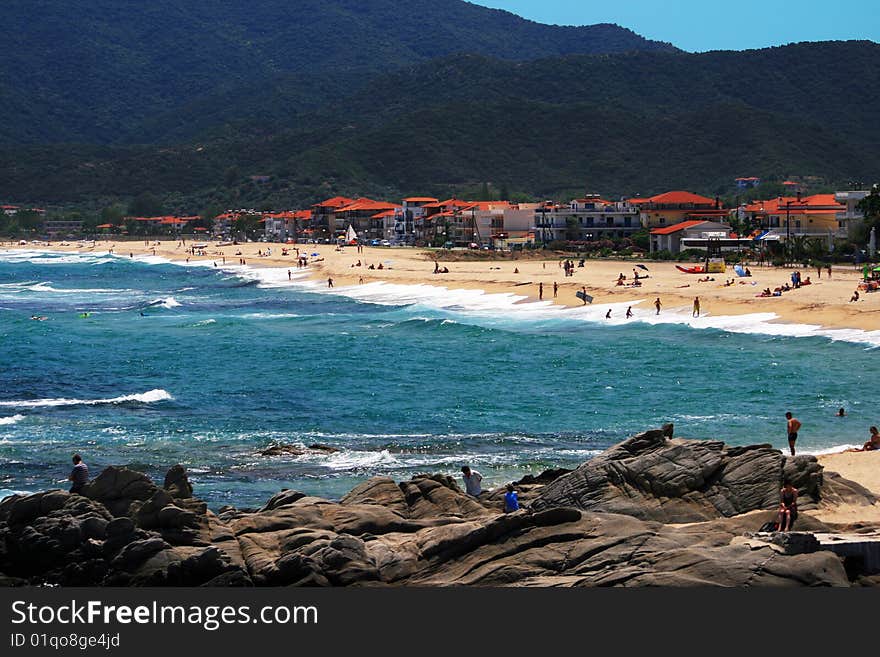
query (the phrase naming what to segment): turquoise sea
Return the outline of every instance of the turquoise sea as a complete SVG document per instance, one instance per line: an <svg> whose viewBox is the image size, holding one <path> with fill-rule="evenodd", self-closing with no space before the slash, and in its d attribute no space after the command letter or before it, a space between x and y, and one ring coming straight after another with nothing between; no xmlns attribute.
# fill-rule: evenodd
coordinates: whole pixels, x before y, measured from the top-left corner
<svg viewBox="0 0 880 657"><path fill-rule="evenodd" d="M188 467L198 495L212 506L257 506L283 486L334 499L371 475L388 475L400 480L421 472L457 473L464 463L478 469L491 487L549 467L573 467L628 435L672 421L679 436L722 439L734 444L765 442L785 446L785 410L792 410L803 423L799 449L815 453L864 442L868 426L880 422L876 401L880 332L822 331L815 327L767 324L768 316L692 318L671 308L657 319L647 300L631 321L604 321L606 307L562 310L545 303L515 304L516 296L379 284L328 290L303 280L288 281L285 270L171 264L160 259L0 250L0 494L65 486L72 452L81 452L94 475L109 463L133 467L160 479L177 462ZM274 443L331 445L339 453L265 457L259 452ZM841 405L849 411L846 419L834 417Z"/></svg>

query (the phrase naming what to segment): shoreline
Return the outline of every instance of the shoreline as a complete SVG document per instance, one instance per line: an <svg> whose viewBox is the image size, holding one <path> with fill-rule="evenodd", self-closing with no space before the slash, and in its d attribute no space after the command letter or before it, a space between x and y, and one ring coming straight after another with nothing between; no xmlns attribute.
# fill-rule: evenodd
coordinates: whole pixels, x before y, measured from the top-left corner
<svg viewBox="0 0 880 657"><path fill-rule="evenodd" d="M301 282L304 278L322 284L332 277L335 287L349 287L378 282L405 285L427 285L452 292L465 290L522 297L514 303L547 302L548 307L582 308L586 305L574 295L583 288L594 298L592 308L630 304L641 315L654 315L653 298L661 298L661 317L668 312L688 313L696 296L700 296L702 316L710 318L761 314L760 321L767 325L798 325L823 330L850 330L875 332L880 342L880 295L861 294L858 303L848 301L861 279L861 271L850 266L836 268L830 281L824 271L819 279L816 270L800 269L803 278L811 277L812 284L776 297L758 297L761 290L768 287L772 289L786 282L795 268L781 269L770 266L749 266L753 274L751 278L738 278L731 268L725 273L708 275L715 280L701 283L703 276L680 273L673 262L632 260L587 260L584 268L575 267L573 276L565 277L560 259L438 261L449 273L433 274L434 261L422 249L410 248L364 247L360 254L354 246L339 250L333 245L291 245L259 242L217 247L210 243L205 256L193 256L177 241L155 243L98 241L92 249L82 249L76 242L66 246L55 244L3 245L3 249L90 253L111 252L117 256L158 256L176 263L217 263L217 267L236 267L242 257L247 267L289 269ZM636 265L644 265L649 271L638 270L644 277L639 287L615 285L620 273L631 283ZM318 253L306 269L297 268L296 247L304 254ZM269 248L273 254L268 257L257 254ZM539 299L539 285L544 283L543 299ZM558 295L554 298L553 285L558 283ZM725 287L725 281L732 278L735 284ZM368 269L383 262L383 269ZM285 247L291 255L279 255Z"/></svg>

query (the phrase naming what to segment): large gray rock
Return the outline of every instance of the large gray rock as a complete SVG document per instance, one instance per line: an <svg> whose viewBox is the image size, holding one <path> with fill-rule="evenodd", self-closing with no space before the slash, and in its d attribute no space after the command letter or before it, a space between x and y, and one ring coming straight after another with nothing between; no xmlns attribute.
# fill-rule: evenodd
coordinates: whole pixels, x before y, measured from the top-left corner
<svg viewBox="0 0 880 657"><path fill-rule="evenodd" d="M117 468L102 474L89 486L91 498L54 491L8 499L0 503L0 583L55 584L65 586L348 586L367 585L446 586L472 585L489 586L848 586L841 559L809 538L812 534L747 537L774 516L782 477L791 477L802 492L802 509L820 500L875 500L854 483L824 474L813 457L786 458L766 445L730 449L720 442L671 439L669 429L634 436L570 473L553 472L518 483L531 507L509 514L500 513L498 492L487 493L478 500L462 493L454 479L445 475L418 476L398 484L387 478L374 478L358 486L338 503L283 490L259 510L227 510L217 516L188 494L179 470L174 470L162 490L140 474ZM833 529L802 513L797 525L801 532L829 532Z"/></svg>
<svg viewBox="0 0 880 657"><path fill-rule="evenodd" d="M150 478L143 474L123 467L109 466L100 473L98 477L86 484L82 492L83 496L100 502L109 509L114 516L128 515L132 502L149 500L159 489Z"/></svg>
<svg viewBox="0 0 880 657"><path fill-rule="evenodd" d="M178 464L168 470L165 477L163 487L173 498L180 499L187 499L193 497L193 488L189 480L185 469L182 465Z"/></svg>
<svg viewBox="0 0 880 657"><path fill-rule="evenodd" d="M572 506L583 509L630 515L637 518L673 523L693 522L735 515L758 509L772 509L778 504L783 477L790 477L800 490L802 507L817 500L821 491L822 468L812 456L786 457L768 445L728 448L723 442L668 439L663 430L653 430L630 438L547 485L530 504L534 510L560 506Z"/></svg>

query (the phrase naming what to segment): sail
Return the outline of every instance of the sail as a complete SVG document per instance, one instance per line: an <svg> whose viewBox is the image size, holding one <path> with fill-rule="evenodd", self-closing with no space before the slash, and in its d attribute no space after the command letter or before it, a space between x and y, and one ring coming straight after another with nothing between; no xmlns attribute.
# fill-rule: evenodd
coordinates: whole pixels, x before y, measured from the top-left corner
<svg viewBox="0 0 880 657"><path fill-rule="evenodd" d="M350 224L346 233L346 242L349 243L355 242L359 239L356 232Z"/></svg>

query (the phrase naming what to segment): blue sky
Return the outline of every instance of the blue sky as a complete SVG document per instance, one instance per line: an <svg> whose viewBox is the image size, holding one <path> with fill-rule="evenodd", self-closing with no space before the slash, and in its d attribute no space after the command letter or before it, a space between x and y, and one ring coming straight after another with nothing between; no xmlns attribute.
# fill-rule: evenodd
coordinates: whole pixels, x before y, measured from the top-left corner
<svg viewBox="0 0 880 657"><path fill-rule="evenodd" d="M682 49L697 52L709 50L738 50L766 47L800 41L851 39L868 39L880 42L880 1L876 0L625 0L471 0L476 4L507 10L537 22L565 25L586 25L598 23L617 23L649 38L670 42Z"/></svg>

